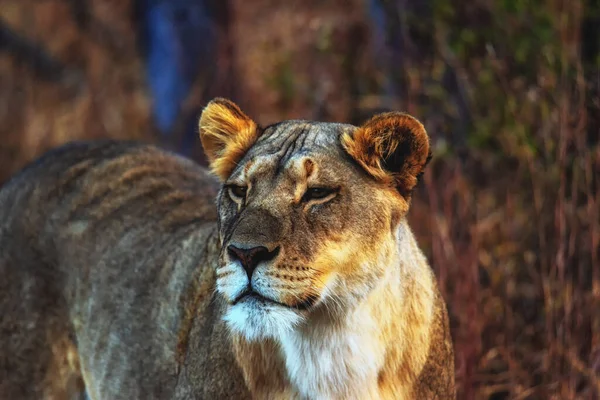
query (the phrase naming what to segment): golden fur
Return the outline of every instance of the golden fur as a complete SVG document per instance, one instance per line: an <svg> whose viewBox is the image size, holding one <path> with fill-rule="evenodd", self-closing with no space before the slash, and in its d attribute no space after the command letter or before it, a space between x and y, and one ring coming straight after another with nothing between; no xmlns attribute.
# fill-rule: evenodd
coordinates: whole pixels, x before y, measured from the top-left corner
<svg viewBox="0 0 600 400"><path fill-rule="evenodd" d="M429 143L428 136L423 125L415 118L407 114L396 112L390 112L375 116L351 135L345 132L341 140L346 151L369 173L374 177L384 183L394 183L397 188L405 193L409 193L417 183L417 179L422 172L429 158ZM402 165L386 165L389 161L402 163ZM403 158L394 160L390 160L396 154ZM394 168L390 172L390 167Z"/></svg>
<svg viewBox="0 0 600 400"><path fill-rule="evenodd" d="M233 334L235 355L254 398L450 398L454 397L453 358L445 306L438 292L434 277L405 220L410 202L410 194L429 159L429 140L423 124L404 113L387 113L374 117L358 128L347 125L292 121L257 130L250 146L240 150L237 131L200 121L200 132L229 132L233 138L220 136L219 152L207 155L220 168L227 162L229 175L220 177L225 186L245 187L245 199L222 191L219 201L222 246L262 246L270 252L282 251L257 267L247 278L238 274L239 266L227 251L222 254L217 272L217 289L230 305L226 317ZM334 192L324 199L302 201L310 187L336 187ZM256 126L242 112L229 113L227 126ZM266 304L251 299L244 305L244 284L268 300ZM361 168L345 160L342 151L350 156ZM270 300L290 309L273 309ZM211 102L203 113L216 113ZM309 216L316 208L321 221ZM229 119L234 115L242 120L235 122ZM280 319L271 323L271 315ZM332 360L333 365L322 367Z"/></svg>
<svg viewBox="0 0 600 400"><path fill-rule="evenodd" d="M217 98L212 101L210 106L205 109L201 116L200 122L201 134L201 141L206 154L211 164L212 171L223 180L230 174L236 163L254 142L258 136L258 127L256 123L246 116L236 104L227 99Z"/></svg>

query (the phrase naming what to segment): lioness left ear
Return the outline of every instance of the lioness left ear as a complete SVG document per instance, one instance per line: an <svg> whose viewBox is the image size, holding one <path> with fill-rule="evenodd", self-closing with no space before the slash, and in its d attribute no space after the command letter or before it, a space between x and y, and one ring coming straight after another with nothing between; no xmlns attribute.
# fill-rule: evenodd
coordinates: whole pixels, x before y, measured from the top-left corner
<svg viewBox="0 0 600 400"><path fill-rule="evenodd" d="M430 158L428 136L424 127L419 121L410 115L398 112L378 114L353 132L343 134L341 138L342 145L349 155L353 158L371 175L378 180L388 184L393 184L403 197L409 197Z"/></svg>
<svg viewBox="0 0 600 400"><path fill-rule="evenodd" d="M222 98L216 98L207 104L202 113L199 122L200 137L203 148L213 172L223 181L227 179L239 161L254 143L260 134L260 130L257 124L251 119L232 101Z"/></svg>

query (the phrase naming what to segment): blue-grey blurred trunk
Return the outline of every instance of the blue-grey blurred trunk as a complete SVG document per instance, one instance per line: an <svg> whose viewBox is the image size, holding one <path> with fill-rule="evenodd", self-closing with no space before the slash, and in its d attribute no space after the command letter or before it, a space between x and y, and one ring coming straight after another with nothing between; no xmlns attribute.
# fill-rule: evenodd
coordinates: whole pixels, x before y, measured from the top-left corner
<svg viewBox="0 0 600 400"><path fill-rule="evenodd" d="M214 78L218 54L218 25L214 10L209 0L138 0L137 8L140 27L140 42L145 58L145 66L148 83L153 99L152 113L157 127L161 135L161 144L190 156L196 144L196 128L193 113L185 112L183 106L193 87L205 92Z"/></svg>

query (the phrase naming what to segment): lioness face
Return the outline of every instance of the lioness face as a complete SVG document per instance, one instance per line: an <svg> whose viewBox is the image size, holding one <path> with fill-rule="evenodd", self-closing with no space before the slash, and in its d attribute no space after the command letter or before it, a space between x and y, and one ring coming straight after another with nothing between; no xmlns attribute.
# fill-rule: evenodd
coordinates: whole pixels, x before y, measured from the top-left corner
<svg viewBox="0 0 600 400"><path fill-rule="evenodd" d="M396 227L408 209L408 188L397 187L401 175L383 174L369 168L381 168L381 163L386 161L382 150L363 142L361 129L350 125L299 121L288 121L260 129L232 103L224 100L215 100L204 110L200 125L202 140L214 170L222 180L223 185L218 197L219 232L222 248L217 272L217 290L227 302L228 309L225 318L231 329L251 340L266 337L279 337L310 318L325 315L333 317L364 297L383 279L396 249ZM412 160L414 143L410 142L408 147L401 148L404 163Z"/></svg>

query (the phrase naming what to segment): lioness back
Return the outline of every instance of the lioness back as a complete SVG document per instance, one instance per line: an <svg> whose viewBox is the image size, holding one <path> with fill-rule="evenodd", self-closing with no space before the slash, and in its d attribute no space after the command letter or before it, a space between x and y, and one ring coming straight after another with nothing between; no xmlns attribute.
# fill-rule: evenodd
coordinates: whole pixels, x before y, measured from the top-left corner
<svg viewBox="0 0 600 400"><path fill-rule="evenodd" d="M219 315L218 302L213 301L216 210L214 200L218 188L215 181L194 163L147 145L107 142L71 144L49 153L7 182L0 192L0 387L0 398L13 399L32 398L78 398L86 391L92 399L126 399L247 397L243 379L236 368Z"/></svg>

